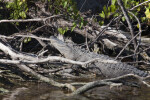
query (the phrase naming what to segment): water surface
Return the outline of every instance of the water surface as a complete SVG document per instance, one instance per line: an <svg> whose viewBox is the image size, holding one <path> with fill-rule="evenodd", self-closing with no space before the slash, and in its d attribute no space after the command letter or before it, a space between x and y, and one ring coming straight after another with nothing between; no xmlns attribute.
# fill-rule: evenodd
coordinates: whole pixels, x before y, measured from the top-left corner
<svg viewBox="0 0 150 100"><path fill-rule="evenodd" d="M2 94L0 94L0 100L150 100L150 88L148 88L145 86L143 86L139 88L125 86L117 87L110 88L109 86L101 87L97 87L89 91L82 95L79 95L71 97L66 96L69 92L69 91L49 85L48 84L39 82L40 83L35 83L29 82L31 83L25 83L21 86L17 87L10 87L9 91L10 90L12 90L8 93Z"/></svg>

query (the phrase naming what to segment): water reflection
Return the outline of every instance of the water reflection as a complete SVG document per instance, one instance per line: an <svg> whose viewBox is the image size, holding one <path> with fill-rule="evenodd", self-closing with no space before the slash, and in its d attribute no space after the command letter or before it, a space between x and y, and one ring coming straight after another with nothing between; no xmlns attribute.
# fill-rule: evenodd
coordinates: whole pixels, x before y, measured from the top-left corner
<svg viewBox="0 0 150 100"><path fill-rule="evenodd" d="M0 99L3 100L150 100L150 89L144 86L143 86L140 88L133 88L125 86L121 87L117 87L111 88L108 86L103 87L95 88L89 91L83 95L79 95L72 97L65 96L67 95L65 94L69 92L67 90L65 91L59 88L54 87L46 84L47 83L39 83L37 84L31 84L27 87L18 87L13 89L10 93L3 95L0 96Z"/></svg>

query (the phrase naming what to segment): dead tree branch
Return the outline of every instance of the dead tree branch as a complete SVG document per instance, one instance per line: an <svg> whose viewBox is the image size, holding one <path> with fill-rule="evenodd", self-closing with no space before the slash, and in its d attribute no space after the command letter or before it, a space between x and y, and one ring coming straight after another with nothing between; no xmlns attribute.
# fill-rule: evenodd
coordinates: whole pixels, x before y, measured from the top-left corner
<svg viewBox="0 0 150 100"><path fill-rule="evenodd" d="M58 15L54 15L49 17L44 18L40 18L28 19L24 19L10 20L0 20L0 23L5 23L18 22L41 22L41 21L45 22L47 20L52 18L61 16L62 14Z"/></svg>
<svg viewBox="0 0 150 100"><path fill-rule="evenodd" d="M127 75L120 76L115 78L108 79L100 80L88 83L85 85L77 89L77 90L70 94L71 96L79 94L82 94L91 89L95 88L95 87L110 86L117 86L124 85L128 85L127 82L128 84L127 80L129 79L133 79L131 78L135 79L144 84L148 87L150 87L150 85L146 82L142 80L144 79L136 75L131 74L127 74ZM131 84L129 84L132 86L135 86Z"/></svg>
<svg viewBox="0 0 150 100"><path fill-rule="evenodd" d="M134 48L136 50L137 45L137 41L136 36L135 39L134 36L135 36L133 28L132 24L130 20L130 18L127 11L126 10L123 4L122 0L117 0L118 2L118 4L120 7L127 22L129 27L132 38L133 38ZM136 56L136 60L138 60L138 56ZM134 55L136 52L136 51L135 51Z"/></svg>
<svg viewBox="0 0 150 100"><path fill-rule="evenodd" d="M70 84L66 83L65 84L57 82L50 78L44 77L44 76L37 73L25 65L23 64L17 64L17 68L18 67L22 70L28 73L38 79L42 81L57 87L64 88L66 88L72 91L75 91L75 87Z"/></svg>
<svg viewBox="0 0 150 100"><path fill-rule="evenodd" d="M115 59L117 59L128 45L132 42L131 40L132 40L138 36L139 35L140 38L139 37L139 42L136 48L135 47L135 51L136 51L137 48L138 50L138 45L140 44L141 38L140 40L141 36L142 29L141 28L141 24L139 20L133 13L129 12L129 13L133 15L137 21L139 25L139 32L136 34L139 34L135 36L133 37L132 38L125 46L124 47L119 53L116 57ZM136 52L133 54L135 55L136 53Z"/></svg>
<svg viewBox="0 0 150 100"><path fill-rule="evenodd" d="M69 84L64 84L56 82L53 80L49 78L43 76L37 73L24 64L17 64L18 62L17 63L14 61L10 61L11 64L12 62L16 64L17 66L18 67L22 70L39 79L40 80L51 84L51 85L59 87L64 88L64 87L70 89L72 91L76 90L74 89L76 88ZM15 60L17 59L22 60L20 59L25 59L30 61L34 60L33 61L38 59L38 58L32 55L29 55L21 53L15 50L9 46L10 45L1 40L0 43L0 50L1 50L6 54L8 54L11 58ZM2 63L7 63L3 61Z"/></svg>

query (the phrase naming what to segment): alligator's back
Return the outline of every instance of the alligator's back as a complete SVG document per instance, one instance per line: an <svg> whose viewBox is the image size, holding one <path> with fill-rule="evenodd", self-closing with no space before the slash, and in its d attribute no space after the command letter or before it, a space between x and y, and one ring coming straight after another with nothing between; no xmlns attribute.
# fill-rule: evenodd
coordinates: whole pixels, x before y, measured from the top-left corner
<svg viewBox="0 0 150 100"><path fill-rule="evenodd" d="M105 55L101 55L91 52L89 52L83 49L80 49L79 47L72 45L74 44L69 44L65 43L62 41L54 37L50 37L51 41L51 43L56 49L60 51L61 55L62 54L67 58L74 60L81 61L86 61L90 60L94 58L98 58L101 59L93 64L89 65L89 67L97 68L98 71L95 72L100 73L103 75L107 77L115 77L127 74L133 74L138 75L142 77L144 77L148 76L148 73L140 70L136 68L135 67L121 62L113 59L113 58L110 57Z"/></svg>

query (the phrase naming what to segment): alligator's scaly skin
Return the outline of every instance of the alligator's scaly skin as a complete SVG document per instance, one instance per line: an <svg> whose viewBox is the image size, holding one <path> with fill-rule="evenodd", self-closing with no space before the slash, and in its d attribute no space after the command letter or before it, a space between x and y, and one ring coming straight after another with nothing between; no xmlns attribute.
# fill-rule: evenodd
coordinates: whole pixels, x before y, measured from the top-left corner
<svg viewBox="0 0 150 100"><path fill-rule="evenodd" d="M115 77L127 74L133 74L143 77L145 77L149 75L148 73L140 70L136 68L135 67L121 62L113 59L113 58L110 57L105 55L101 55L91 52L89 52L83 49L81 49L78 47L72 44L69 44L65 43L62 41L52 36L51 38L50 36L51 43L57 50L67 58L78 61L86 61L90 60L94 58L98 58L103 60L110 60L118 63L106 63L99 61L98 61L91 65L88 66L92 67L96 67L101 70L98 72L101 73L106 77Z"/></svg>

